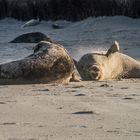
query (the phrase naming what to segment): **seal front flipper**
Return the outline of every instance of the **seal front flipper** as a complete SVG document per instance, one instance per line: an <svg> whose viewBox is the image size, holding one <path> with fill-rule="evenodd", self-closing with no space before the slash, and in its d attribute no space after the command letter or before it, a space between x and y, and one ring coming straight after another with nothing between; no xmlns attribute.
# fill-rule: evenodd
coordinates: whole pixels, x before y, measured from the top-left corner
<svg viewBox="0 0 140 140"><path fill-rule="evenodd" d="M74 72L72 75L72 78L69 80L72 82L80 82L81 81L81 77L79 76Z"/></svg>

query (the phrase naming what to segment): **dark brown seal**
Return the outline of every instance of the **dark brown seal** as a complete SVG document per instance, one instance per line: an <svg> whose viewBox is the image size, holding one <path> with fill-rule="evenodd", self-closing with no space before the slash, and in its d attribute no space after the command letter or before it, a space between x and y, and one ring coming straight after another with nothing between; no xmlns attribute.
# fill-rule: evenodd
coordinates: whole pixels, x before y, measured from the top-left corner
<svg viewBox="0 0 140 140"><path fill-rule="evenodd" d="M34 83L53 83L51 82L65 83L69 82L72 77L75 81L74 67L74 63L73 60L70 56L66 49L62 46L61 45L48 42L44 41L40 41L34 48L34 53L31 55L22 60L15 61L0 65L0 84L20 84L25 83L23 84Z"/></svg>

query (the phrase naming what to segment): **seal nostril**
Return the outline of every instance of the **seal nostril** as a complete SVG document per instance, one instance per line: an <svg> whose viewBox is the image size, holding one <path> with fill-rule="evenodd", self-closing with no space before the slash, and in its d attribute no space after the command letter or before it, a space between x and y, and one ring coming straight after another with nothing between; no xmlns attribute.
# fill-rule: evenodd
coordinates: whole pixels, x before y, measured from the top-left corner
<svg viewBox="0 0 140 140"><path fill-rule="evenodd" d="M100 72L91 72L90 75L91 79L94 80L99 80L101 76Z"/></svg>
<svg viewBox="0 0 140 140"><path fill-rule="evenodd" d="M91 71L96 71L94 72L100 71L100 70L99 66L95 65L92 65L90 68Z"/></svg>
<svg viewBox="0 0 140 140"><path fill-rule="evenodd" d="M100 71L98 67L94 66L92 68L93 71Z"/></svg>

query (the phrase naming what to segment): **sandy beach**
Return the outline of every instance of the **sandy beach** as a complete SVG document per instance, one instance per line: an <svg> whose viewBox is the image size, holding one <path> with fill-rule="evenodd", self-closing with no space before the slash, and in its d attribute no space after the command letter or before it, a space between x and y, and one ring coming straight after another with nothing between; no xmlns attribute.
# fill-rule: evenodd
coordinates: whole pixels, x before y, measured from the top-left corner
<svg viewBox="0 0 140 140"><path fill-rule="evenodd" d="M140 110L139 112L140 104L140 80L135 79L131 79L132 80L113 81L93 82L95 81L73 83L75 82L70 83L67 85L43 84L33 85L14 85L0 86L0 113L1 111L0 120L0 139L3 140L70 140L94 140L140 140Z"/></svg>
<svg viewBox="0 0 140 140"><path fill-rule="evenodd" d="M46 84L24 85L0 85L0 140L140 140L140 79L128 79L130 80L108 81L99 82L91 81L72 82L67 85ZM37 26L22 28L22 25L26 22L19 21L12 19L5 19L0 21L0 64L24 58L32 53L35 44L23 43L8 43L21 34L38 31L48 35L53 41L64 45L74 59L78 60L84 54L95 51L106 51L116 39L120 44L122 52L140 61L140 20L121 16L116 17L110 17L88 18L82 21L77 22L57 21L56 22L50 21L43 21ZM65 27L58 30L54 30L51 25L55 23L56 23Z"/></svg>

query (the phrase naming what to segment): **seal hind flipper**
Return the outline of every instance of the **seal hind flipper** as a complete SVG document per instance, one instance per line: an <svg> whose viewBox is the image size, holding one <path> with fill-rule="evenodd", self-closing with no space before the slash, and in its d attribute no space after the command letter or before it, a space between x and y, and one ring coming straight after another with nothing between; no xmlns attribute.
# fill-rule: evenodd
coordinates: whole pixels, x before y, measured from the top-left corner
<svg viewBox="0 0 140 140"><path fill-rule="evenodd" d="M107 52L106 54L107 58L109 55L114 53L120 51L120 47L118 42L116 40Z"/></svg>

